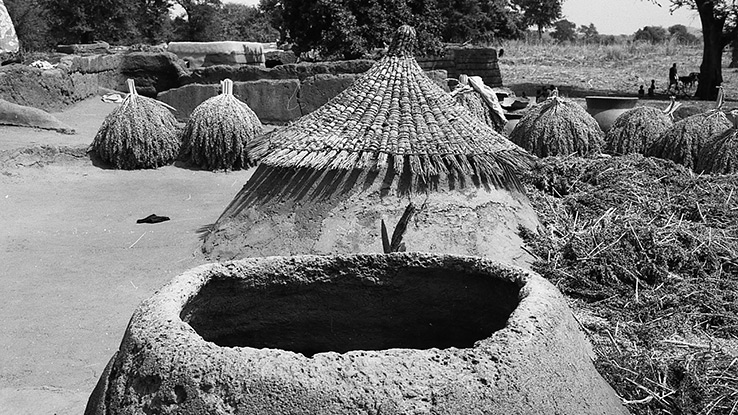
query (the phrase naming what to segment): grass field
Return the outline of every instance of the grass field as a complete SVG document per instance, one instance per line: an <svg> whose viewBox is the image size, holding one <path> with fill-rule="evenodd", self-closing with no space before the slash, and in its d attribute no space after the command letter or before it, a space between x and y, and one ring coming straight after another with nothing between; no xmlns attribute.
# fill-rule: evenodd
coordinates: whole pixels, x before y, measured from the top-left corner
<svg viewBox="0 0 738 415"><path fill-rule="evenodd" d="M669 96L666 92L669 69L673 63L677 64L680 76L685 76L692 72L699 72L702 50L700 45L685 46L666 43L661 45L638 43L627 45L580 45L534 44L523 42L509 42L503 46L505 53L499 62L504 84L520 95L524 92L529 96L535 96L536 90L543 86L554 85L558 87L561 95L573 98L582 98L587 95L612 95L637 96L640 84L647 90L652 79L656 81L656 97L643 101L669 101ZM723 58L723 83L728 101L738 100L738 69L726 67L730 60L730 52L727 48ZM681 97L690 104L704 107L710 104Z"/></svg>

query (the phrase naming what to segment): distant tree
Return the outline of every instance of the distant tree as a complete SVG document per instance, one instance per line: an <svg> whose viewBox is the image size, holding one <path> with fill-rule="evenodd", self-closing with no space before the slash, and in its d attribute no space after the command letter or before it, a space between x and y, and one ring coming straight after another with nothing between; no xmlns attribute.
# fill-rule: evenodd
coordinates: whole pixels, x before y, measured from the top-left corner
<svg viewBox="0 0 738 415"><path fill-rule="evenodd" d="M45 11L38 0L4 0L4 3L13 22L20 45L23 50L45 50L52 46L49 38L47 34L48 28L45 15Z"/></svg>
<svg viewBox="0 0 738 415"><path fill-rule="evenodd" d="M588 43L595 43L599 42L600 36L596 28L592 22L588 26L582 25L579 27L578 31L581 35L583 40Z"/></svg>
<svg viewBox="0 0 738 415"><path fill-rule="evenodd" d="M689 44L697 42L698 40L697 36L689 32L686 26L679 24L668 27L668 30L670 38L675 40L679 43L684 44Z"/></svg>
<svg viewBox="0 0 738 415"><path fill-rule="evenodd" d="M576 40L576 31L577 27L575 23L565 19L561 19L553 24L554 29L552 33L551 32L551 37L560 42L568 41L572 41Z"/></svg>
<svg viewBox="0 0 738 415"><path fill-rule="evenodd" d="M644 28L639 30L635 32L634 36L634 40L639 41L645 41L651 43L663 43L667 38L667 30L660 26L645 26Z"/></svg>
<svg viewBox="0 0 738 415"><path fill-rule="evenodd" d="M218 10L218 19L221 23L221 31L219 37L222 40L235 40L259 42L273 42L278 40L280 35L278 31L271 26L267 14L261 11L256 7L232 3L226 3L222 8Z"/></svg>
<svg viewBox="0 0 738 415"><path fill-rule="evenodd" d="M501 39L519 38L523 35L523 31L526 25L523 14L515 8L511 7L509 2L505 0L457 0L446 2L442 1L438 2L441 14L444 18L442 34L443 40L447 42L465 42L488 43Z"/></svg>
<svg viewBox="0 0 738 415"><path fill-rule="evenodd" d="M522 9L523 17L526 26L536 26L538 35L540 41L542 38L544 29L553 26L556 21L562 17L562 0L516 0L515 3Z"/></svg>
<svg viewBox="0 0 738 415"><path fill-rule="evenodd" d="M169 14L172 4L171 0L137 0L132 4L137 11L132 14L134 23L139 35L139 41L152 44L159 43L168 39L171 24Z"/></svg>
<svg viewBox="0 0 738 415"><path fill-rule="evenodd" d="M280 35L279 40L281 42L286 42L289 37L289 33L284 21L284 8L282 0L260 0L258 8L265 15L271 26L273 28L278 31Z"/></svg>
<svg viewBox="0 0 738 415"><path fill-rule="evenodd" d="M698 11L701 23L703 38L703 53L698 86L695 94L696 98L715 100L717 93L717 87L723 82L722 73L722 53L725 47L732 42L738 42L738 3L734 0L670 0L672 10L683 7ZM660 0L649 0L659 5Z"/></svg>
<svg viewBox="0 0 738 415"><path fill-rule="evenodd" d="M174 22L174 25L177 36L180 40L199 41L210 41L218 39L221 29L218 19L218 11L222 6L221 0L172 0L177 4L181 6L185 11L185 16L176 18Z"/></svg>
<svg viewBox="0 0 738 415"><path fill-rule="evenodd" d="M131 8L129 2L125 0L39 0L39 4L45 9L49 29L49 33L56 42L65 43L89 43L93 41L100 40L111 42L128 42L133 37L137 36L134 21L135 13L131 13Z"/></svg>
<svg viewBox="0 0 738 415"><path fill-rule="evenodd" d="M350 59L362 56L373 48L381 48L390 42L396 28L403 24L409 24L415 26L418 36L418 50L421 54L438 49L442 27L439 10L435 0L375 0L370 2L358 0L282 0L282 11L283 33L287 32L295 44L294 49L298 54L315 49L325 56L346 59Z"/></svg>

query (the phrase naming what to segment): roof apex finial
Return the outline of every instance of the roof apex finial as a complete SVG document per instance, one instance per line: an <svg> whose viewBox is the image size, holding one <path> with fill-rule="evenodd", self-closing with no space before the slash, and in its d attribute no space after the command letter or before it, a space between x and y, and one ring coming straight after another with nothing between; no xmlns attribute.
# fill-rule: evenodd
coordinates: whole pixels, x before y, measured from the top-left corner
<svg viewBox="0 0 738 415"><path fill-rule="evenodd" d="M388 51L388 56L409 57L414 57L414 49L416 42L416 32L414 28L408 25L401 25L396 31Z"/></svg>

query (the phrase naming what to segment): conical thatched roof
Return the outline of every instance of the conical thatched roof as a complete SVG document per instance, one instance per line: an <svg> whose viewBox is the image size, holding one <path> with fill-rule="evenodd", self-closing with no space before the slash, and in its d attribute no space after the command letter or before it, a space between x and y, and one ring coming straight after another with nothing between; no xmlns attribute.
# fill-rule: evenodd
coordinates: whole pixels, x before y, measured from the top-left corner
<svg viewBox="0 0 738 415"><path fill-rule="evenodd" d="M382 169L392 163L395 171L401 175L407 168L418 179L423 181L433 176L476 176L494 183L510 184L509 173L517 171L526 161L525 152L477 119L425 75L412 54L415 41L415 30L408 26L402 26L398 30L387 54L351 86L322 107L292 124L271 134L263 144L255 149L266 154L261 163L275 167L304 167L316 169Z"/></svg>

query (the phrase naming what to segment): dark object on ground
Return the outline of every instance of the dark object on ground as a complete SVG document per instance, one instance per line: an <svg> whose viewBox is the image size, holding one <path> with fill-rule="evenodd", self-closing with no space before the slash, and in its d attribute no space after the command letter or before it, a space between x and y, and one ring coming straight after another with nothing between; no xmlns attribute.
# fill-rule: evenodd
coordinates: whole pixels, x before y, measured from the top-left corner
<svg viewBox="0 0 738 415"><path fill-rule="evenodd" d="M648 89L648 96L650 97L654 97L655 95L655 91L656 87L655 84L655 80L653 80L652 79L651 84Z"/></svg>
<svg viewBox="0 0 738 415"><path fill-rule="evenodd" d="M204 414L381 414L628 414L618 397L593 367L591 349L559 290L533 272L474 257L412 253L365 255L273 257L204 265L181 274L136 308L120 346L87 402L86 415L149 413Z"/></svg>
<svg viewBox="0 0 738 415"><path fill-rule="evenodd" d="M31 107L19 105L0 99L0 125L7 125L38 128L52 130L66 134L75 134L75 130L60 121L54 116L43 110Z"/></svg>
<svg viewBox="0 0 738 415"><path fill-rule="evenodd" d="M145 218L136 220L138 224L141 224L145 223L148 224L154 224L170 220L170 218L165 216L159 216L155 214L151 214Z"/></svg>

